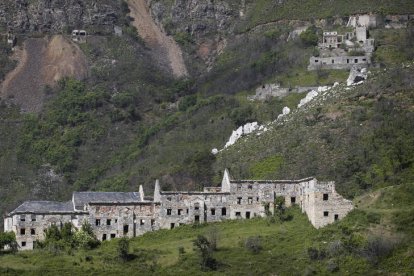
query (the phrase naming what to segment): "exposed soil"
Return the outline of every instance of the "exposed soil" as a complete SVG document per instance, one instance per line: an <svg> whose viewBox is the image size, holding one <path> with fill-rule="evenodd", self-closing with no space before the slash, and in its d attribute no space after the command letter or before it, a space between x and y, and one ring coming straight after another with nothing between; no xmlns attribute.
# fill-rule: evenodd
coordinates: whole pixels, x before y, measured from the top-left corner
<svg viewBox="0 0 414 276"><path fill-rule="evenodd" d="M175 77L180 77L187 76L188 74L183 57L182 52L179 46L172 37L167 35L160 26L157 25L150 13L146 0L128 0L128 4L130 9L130 16L134 19L133 24L136 28L140 36L152 50L155 59L161 67L168 68Z"/></svg>
<svg viewBox="0 0 414 276"><path fill-rule="evenodd" d="M62 36L53 36L51 39L47 38L31 38L26 40L21 50L17 50L15 57L18 61L17 67L7 75L0 87L0 93L1 97L20 106L23 112L39 112L42 108L45 97L45 86L53 87L62 77L73 77L77 79L82 79L87 76L88 68L86 58L78 46Z"/></svg>

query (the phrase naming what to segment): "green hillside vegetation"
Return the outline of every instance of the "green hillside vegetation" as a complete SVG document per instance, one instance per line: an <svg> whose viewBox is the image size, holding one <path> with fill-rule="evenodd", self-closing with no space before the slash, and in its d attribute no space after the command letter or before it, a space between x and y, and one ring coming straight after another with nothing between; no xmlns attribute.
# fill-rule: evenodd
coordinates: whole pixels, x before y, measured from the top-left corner
<svg viewBox="0 0 414 276"><path fill-rule="evenodd" d="M251 274L260 275L274 273L281 275L316 274L328 274L333 273L358 275L375 274L405 274L413 271L412 255L414 248L413 224L414 218L413 192L414 184L410 183L381 189L356 199L355 203L358 209L351 212L344 220L318 230L314 229L297 207L292 208L287 211L294 219L282 222L276 217L258 218L225 222L208 225L189 225L170 230L162 230L129 240L129 246L122 238L104 242L95 250L69 249L38 249L32 252L20 252L15 255L9 254L0 255L0 272L4 275L55 275L58 271L60 275L71 275L75 273L85 275L116 275L120 273L135 275L162 275L181 274L190 275L208 274L244 275ZM217 249L209 253L218 262L217 271L200 267L200 255L192 242L202 235L209 241L217 244Z"/></svg>
<svg viewBox="0 0 414 276"><path fill-rule="evenodd" d="M288 122L276 126L259 136L252 135L242 141L220 153L214 166L218 180L223 168L227 167L236 178L249 178L256 175L257 166L265 168L271 166L275 156L283 160L282 165L276 164L265 176L272 179L285 178L300 178L313 175L321 179L336 180L342 194L352 197L368 189L376 188L414 181L414 142L412 134L414 130L414 115L412 107L414 102L414 94L410 84L412 80L412 69L399 67L373 74L365 84L349 91L343 87L336 88L322 101L314 100L312 105L291 115Z"/></svg>
<svg viewBox="0 0 414 276"><path fill-rule="evenodd" d="M291 19L308 20L320 18L331 18L334 16L343 16L355 14L377 13L386 15L391 14L411 14L414 10L414 5L412 2L403 0L394 1L386 0L364 0L360 1L356 0L341 1L319 0L310 0L306 1L296 0L272 1L266 0L246 1L248 7L247 18L244 23L240 23L244 28L249 29L258 25L285 19Z"/></svg>

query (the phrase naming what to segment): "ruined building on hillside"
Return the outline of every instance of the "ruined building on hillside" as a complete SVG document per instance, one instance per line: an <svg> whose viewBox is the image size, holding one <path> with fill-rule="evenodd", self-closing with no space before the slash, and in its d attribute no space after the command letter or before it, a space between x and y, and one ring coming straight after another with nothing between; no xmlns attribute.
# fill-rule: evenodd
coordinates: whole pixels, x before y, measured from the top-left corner
<svg viewBox="0 0 414 276"><path fill-rule="evenodd" d="M98 239L102 240L108 240L119 237L133 237L141 235L146 232L161 229L172 229L181 225L199 223L216 222L231 219L248 219L258 216L262 217L273 211L276 197L280 196L284 197L287 207L296 204L307 215L311 223L317 228L327 225L345 217L353 208L352 202L345 199L335 191L335 182L320 182L314 178L309 178L298 180L233 180L226 169L220 187L207 187L202 191L184 192L180 191L170 192L160 191L160 183L156 180L153 198L146 197L141 185L138 192L123 193L119 192L74 192L70 202L49 202L43 201L25 202L7 215L4 220L5 231L12 231L16 233L17 241L22 250L32 249L36 241L44 238L45 229L54 224L60 226L69 221L78 229L86 222L91 225Z"/></svg>
<svg viewBox="0 0 414 276"><path fill-rule="evenodd" d="M335 31L324 31L322 41L318 44L319 56L311 56L309 63L308 70L329 69L350 69L355 66L365 67L371 64L371 56L375 49L375 43L374 39L368 38L368 31L366 26L357 26L351 31L345 32L341 34Z"/></svg>

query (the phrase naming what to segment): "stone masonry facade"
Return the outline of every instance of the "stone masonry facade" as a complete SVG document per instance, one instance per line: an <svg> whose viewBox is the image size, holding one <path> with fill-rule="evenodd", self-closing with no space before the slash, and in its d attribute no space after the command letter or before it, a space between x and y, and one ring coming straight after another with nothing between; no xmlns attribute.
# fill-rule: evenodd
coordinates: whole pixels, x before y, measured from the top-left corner
<svg viewBox="0 0 414 276"><path fill-rule="evenodd" d="M150 231L155 231L159 229L172 229L181 225L188 224L216 222L232 219L249 219L257 216L264 217L269 212L273 212L276 197L281 196L285 198L286 206L297 205L306 214L314 227L319 228L343 218L353 209L352 202L345 199L335 191L335 182L321 182L314 178L309 178L298 180L234 180L226 169L220 187L206 187L203 191L167 192L160 190L160 183L156 180L153 198L146 197L141 185L138 192L125 193L107 192L74 192L70 202L30 201L22 204L4 218L5 231L12 231L16 233L16 238L21 250L29 250L33 248L36 241L44 239L44 231L53 224L60 226L67 222L72 223L75 228L80 228L85 221L90 224L99 240L109 240L120 237L135 237Z"/></svg>

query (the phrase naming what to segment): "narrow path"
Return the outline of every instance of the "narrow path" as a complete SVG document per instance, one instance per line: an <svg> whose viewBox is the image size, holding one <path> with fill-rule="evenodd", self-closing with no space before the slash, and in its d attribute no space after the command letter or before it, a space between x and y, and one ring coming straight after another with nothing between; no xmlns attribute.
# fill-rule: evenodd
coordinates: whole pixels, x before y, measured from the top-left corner
<svg viewBox="0 0 414 276"><path fill-rule="evenodd" d="M128 4L130 9L130 16L134 18L133 25L137 28L138 33L152 50L155 58L160 65L167 68L172 71L173 75L176 77L183 77L189 75L183 58L182 52L179 46L172 37L167 35L156 23L152 17L146 0L128 0Z"/></svg>

